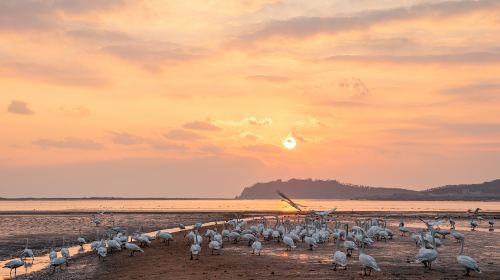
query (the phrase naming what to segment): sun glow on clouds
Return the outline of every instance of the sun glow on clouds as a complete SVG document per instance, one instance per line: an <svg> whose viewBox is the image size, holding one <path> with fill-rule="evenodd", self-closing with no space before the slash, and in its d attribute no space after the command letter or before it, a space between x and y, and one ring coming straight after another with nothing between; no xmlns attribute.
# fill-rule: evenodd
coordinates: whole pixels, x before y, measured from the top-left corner
<svg viewBox="0 0 500 280"><path fill-rule="evenodd" d="M198 160L206 157L246 171L241 159L254 160L266 168L280 166L267 177L256 171L252 177L228 182L235 190L220 196L236 195L240 186L266 179L297 177L336 178L343 181L370 185L419 186L480 181L495 178L500 155L499 133L500 129L500 87L497 76L500 71L500 55L498 44L500 3L496 1L287 1L196 1L99 1L75 0L63 5L45 1L0 1L0 31L0 168L25 167L31 172L39 166L110 161L166 158L197 161L199 169L218 172L218 165ZM148 175L149 170L139 165L137 172ZM284 140L278 133L291 132ZM410 171L423 176L406 176ZM382 169L391 176L380 176ZM169 196L171 189L160 195Z"/></svg>

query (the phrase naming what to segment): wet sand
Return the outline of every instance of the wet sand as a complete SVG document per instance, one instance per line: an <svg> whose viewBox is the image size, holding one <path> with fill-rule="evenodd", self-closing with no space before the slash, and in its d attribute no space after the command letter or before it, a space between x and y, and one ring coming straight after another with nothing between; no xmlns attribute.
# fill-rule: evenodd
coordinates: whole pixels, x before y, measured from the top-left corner
<svg viewBox="0 0 500 280"><path fill-rule="evenodd" d="M168 247L155 240L143 253L130 258L128 252L109 253L105 260L99 261L95 253L86 253L70 261L70 266L63 271L58 270L54 273L49 269L17 278L22 279L236 279L329 279L333 278L352 279L367 279L362 274L362 269L358 261L359 251L355 251L349 261L347 270L333 270L332 257L335 246L333 240L326 244L321 244L313 251L308 251L305 243L297 243L297 248L288 253L283 244L272 241L262 241L263 249L261 256L252 255L246 242L240 241L237 245L226 241L220 255L211 256L208 247L208 240L205 236L199 260L190 261L189 246L183 237L183 233L175 233L176 242ZM423 265L413 262L418 249L410 237L397 236L388 242L378 241L372 246L366 249L366 253L374 256L381 268L382 272L373 272L369 279L463 279L465 272L455 261L460 245L450 236L443 240L444 246L439 249L439 257L431 271L424 270ZM479 230L471 232L468 227L468 220L457 220L457 230L466 234L465 253L477 260L483 272L482 274L471 273L473 279L499 279L500 271L500 244L498 231L488 232L486 221L481 223ZM414 230L421 229L424 225L415 219L406 219L407 226ZM399 219L390 218L387 225L396 233ZM352 217L342 216L338 219L353 224Z"/></svg>

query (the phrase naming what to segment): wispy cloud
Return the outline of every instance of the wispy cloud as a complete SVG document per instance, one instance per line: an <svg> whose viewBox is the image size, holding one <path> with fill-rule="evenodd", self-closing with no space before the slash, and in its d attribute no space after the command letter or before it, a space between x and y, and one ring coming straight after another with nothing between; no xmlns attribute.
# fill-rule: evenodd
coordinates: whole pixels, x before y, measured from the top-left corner
<svg viewBox="0 0 500 280"><path fill-rule="evenodd" d="M164 134L164 137L171 140L197 140L206 138L205 136L197 133L182 129L173 129Z"/></svg>
<svg viewBox="0 0 500 280"><path fill-rule="evenodd" d="M274 122L271 118L267 117L260 118L254 117L250 116L252 117L246 117L239 121L232 121L234 120L226 121L217 121L217 122L225 125L234 126L250 125L261 126L272 126Z"/></svg>
<svg viewBox="0 0 500 280"><path fill-rule="evenodd" d="M223 130L223 128L210 118L208 118L203 121L196 121L188 122L183 125L184 128L189 129L195 130L214 131L218 131Z"/></svg>
<svg viewBox="0 0 500 280"><path fill-rule="evenodd" d="M60 139L50 139L44 138L35 140L31 143L42 148L70 149L91 150L100 150L105 147L101 144L89 139L85 139L70 137L59 140Z"/></svg>
<svg viewBox="0 0 500 280"><path fill-rule="evenodd" d="M298 38L311 36L322 33L332 34L354 30L364 30L378 24L394 21L405 21L418 18L429 17L439 19L485 10L499 9L500 5L496 0L486 0L484 1L451 1L435 3L425 3L407 7L367 11L351 16L319 17L298 17L282 20L276 20L265 23L255 30L241 36L239 39L245 41L256 41L270 37L294 37Z"/></svg>
<svg viewBox="0 0 500 280"><path fill-rule="evenodd" d="M132 145L141 144L145 142L146 138L128 133L126 132L110 132L112 135L112 139L113 143L121 145Z"/></svg>
<svg viewBox="0 0 500 280"><path fill-rule="evenodd" d="M264 139L264 137L260 135L253 133L249 131L245 131L245 132L240 133L239 137L245 139L252 141L259 141Z"/></svg>
<svg viewBox="0 0 500 280"><path fill-rule="evenodd" d="M26 115L30 115L34 113L33 112L28 106L26 102L22 101L13 100L9 105L7 108L7 111L14 114Z"/></svg>

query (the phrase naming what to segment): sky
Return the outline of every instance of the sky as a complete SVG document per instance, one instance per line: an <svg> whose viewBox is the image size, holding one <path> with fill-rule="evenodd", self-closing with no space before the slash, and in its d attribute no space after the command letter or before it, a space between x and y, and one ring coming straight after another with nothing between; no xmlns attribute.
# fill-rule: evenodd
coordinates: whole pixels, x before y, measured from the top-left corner
<svg viewBox="0 0 500 280"><path fill-rule="evenodd" d="M500 1L356 0L346 1L332 0L152 1L106 0L1 0L0 8L0 197L69 197L92 196L147 197L235 197L244 188L257 182L294 178L333 179L354 184L421 189L448 184L482 182L500 177ZM285 148L282 141L291 136L297 143L294 149Z"/></svg>

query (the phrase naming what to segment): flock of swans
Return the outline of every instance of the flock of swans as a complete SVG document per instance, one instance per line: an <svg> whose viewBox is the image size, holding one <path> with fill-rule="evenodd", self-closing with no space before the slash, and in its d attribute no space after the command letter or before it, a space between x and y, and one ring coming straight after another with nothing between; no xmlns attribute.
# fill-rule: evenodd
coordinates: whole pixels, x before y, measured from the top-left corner
<svg viewBox="0 0 500 280"><path fill-rule="evenodd" d="M223 223L221 232L215 227L206 229L205 234L201 233L203 223L197 223L188 231L182 223L177 226L185 232L184 238L188 244L191 260L198 259L202 251L204 238L209 239L206 243L211 255L220 254L226 241L235 244L242 242L251 248L252 255L260 255L264 244L271 242L279 243L287 250L298 250L296 243L305 243L308 250L314 250L319 246L323 246L329 242L335 243L332 262L334 271L340 268L347 270L349 262L355 251L359 250L358 259L365 276L371 275L372 271L378 272L382 270L374 257L365 252L365 248L371 247L375 242L389 242L399 234L404 238L411 238L415 243L417 251L415 261L424 265L424 269L432 269L432 265L439 257L438 249L442 244L442 239L449 235L455 238L459 247L457 262L465 270L467 277L471 271L481 273L478 263L472 258L464 254L465 235L455 230L455 222L452 217L447 217L451 229L440 228L445 222L445 218L434 221L421 220L424 226L420 232L414 232L405 226L405 222L402 217L396 233L388 227L385 219L375 219L357 220L354 224L342 223L337 220L329 221L335 209L321 212L315 212L289 219L282 217L264 217L256 219L251 223L238 217ZM130 234L124 229L114 225L101 237L97 231L96 239L90 243L90 247L100 259L106 258L108 254L116 251L127 250L131 258L136 253L143 253L153 240L159 240L167 246L175 241L173 234L166 231L158 231L155 236L136 231ZM62 271L64 266L69 266L70 255L65 238L59 252L55 251L53 243L49 254L50 264L54 273L58 267ZM12 260L4 266L16 275L16 269L24 265L28 259L34 259L33 251L29 247L29 240L26 238L26 246L18 258ZM479 220L478 210L472 214L470 223L472 231L476 229ZM82 247L88 243L84 237L80 236L74 241ZM97 227L101 224L101 220L94 216L93 221ZM494 222L490 221L491 228Z"/></svg>

